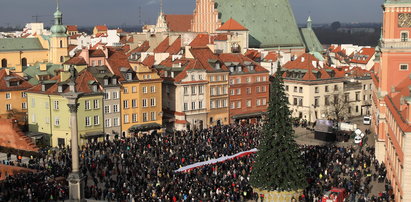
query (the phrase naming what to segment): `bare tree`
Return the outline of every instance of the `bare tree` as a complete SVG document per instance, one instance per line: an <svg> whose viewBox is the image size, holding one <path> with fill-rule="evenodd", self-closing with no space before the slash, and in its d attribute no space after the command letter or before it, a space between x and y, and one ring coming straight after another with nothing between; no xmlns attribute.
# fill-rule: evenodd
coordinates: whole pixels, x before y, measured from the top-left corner
<svg viewBox="0 0 411 202"><path fill-rule="evenodd" d="M332 117L339 121L343 120L345 117L349 117L350 113L349 107L350 109L350 104L348 95L343 94L345 93L339 92L341 93L332 95L332 98L330 98L330 104L328 108L328 113L329 117Z"/></svg>

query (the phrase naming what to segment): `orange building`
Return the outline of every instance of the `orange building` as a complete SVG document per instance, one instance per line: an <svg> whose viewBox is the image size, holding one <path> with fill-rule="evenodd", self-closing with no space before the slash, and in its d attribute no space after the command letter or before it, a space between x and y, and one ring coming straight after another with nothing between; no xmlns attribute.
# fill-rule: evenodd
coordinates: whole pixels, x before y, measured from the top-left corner
<svg viewBox="0 0 411 202"><path fill-rule="evenodd" d="M1 118L10 118L17 119L20 124L24 125L27 120L26 116L27 110L27 105L26 90L32 87L31 84L24 80L24 78L13 72L10 72L8 69L4 68L0 70L0 103L3 103L0 106L0 114Z"/></svg>
<svg viewBox="0 0 411 202"><path fill-rule="evenodd" d="M372 122L376 135L376 142L375 146L377 159L384 162L387 168L387 176L391 183L395 196L395 201L411 201L411 160L411 122L411 96L410 92L411 84L411 44L409 34L411 31L411 0L398 0L396 1L385 1L383 8L383 25L382 36L375 58L373 80L375 88L373 88L373 112Z"/></svg>

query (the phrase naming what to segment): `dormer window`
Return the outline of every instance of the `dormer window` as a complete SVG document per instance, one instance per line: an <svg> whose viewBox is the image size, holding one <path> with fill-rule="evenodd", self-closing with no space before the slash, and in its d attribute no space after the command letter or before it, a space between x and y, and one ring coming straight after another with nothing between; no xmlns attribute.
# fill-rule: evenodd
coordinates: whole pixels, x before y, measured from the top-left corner
<svg viewBox="0 0 411 202"><path fill-rule="evenodd" d="M171 77L174 78L174 72L172 70L171 75Z"/></svg>
<svg viewBox="0 0 411 202"><path fill-rule="evenodd" d="M112 84L115 85L117 84L117 78L112 78Z"/></svg>
<svg viewBox="0 0 411 202"><path fill-rule="evenodd" d="M248 66L249 71L254 71L254 67L255 66L252 65Z"/></svg>
<svg viewBox="0 0 411 202"><path fill-rule="evenodd" d="M9 84L11 86L18 86L19 84L19 82L17 81L10 81Z"/></svg>
<svg viewBox="0 0 411 202"><path fill-rule="evenodd" d="M42 91L46 91L46 85L44 84L42 84L41 89Z"/></svg>
<svg viewBox="0 0 411 202"><path fill-rule="evenodd" d="M58 86L58 92L61 93L63 92L63 90L62 86Z"/></svg>
<svg viewBox="0 0 411 202"><path fill-rule="evenodd" d="M233 66L230 67L230 72L234 72L235 71L235 67Z"/></svg>
<svg viewBox="0 0 411 202"><path fill-rule="evenodd" d="M242 71L242 67L241 66L237 66L237 71L240 72Z"/></svg>
<svg viewBox="0 0 411 202"><path fill-rule="evenodd" d="M132 73L127 73L126 76L126 80L130 81L131 79L132 81Z"/></svg>
<svg viewBox="0 0 411 202"><path fill-rule="evenodd" d="M216 70L217 69L220 69L221 68L219 63L217 62L215 65Z"/></svg>
<svg viewBox="0 0 411 202"><path fill-rule="evenodd" d="M108 78L105 78L104 81L104 85L109 85L109 81Z"/></svg>
<svg viewBox="0 0 411 202"><path fill-rule="evenodd" d="M92 85L92 90L93 92L97 92L97 85L95 84Z"/></svg>

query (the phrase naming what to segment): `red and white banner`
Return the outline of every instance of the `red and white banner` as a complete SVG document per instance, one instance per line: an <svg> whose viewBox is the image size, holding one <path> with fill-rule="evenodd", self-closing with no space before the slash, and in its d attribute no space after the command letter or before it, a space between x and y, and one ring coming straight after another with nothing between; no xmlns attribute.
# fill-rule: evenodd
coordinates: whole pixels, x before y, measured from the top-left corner
<svg viewBox="0 0 411 202"><path fill-rule="evenodd" d="M207 161L199 162L189 165L182 167L177 170L174 171L176 172L186 172L193 169L204 166L205 165L214 164L226 161L231 159L238 158L252 154L257 152L258 150L255 148L250 150L241 152L230 156L224 156L216 159L212 159Z"/></svg>

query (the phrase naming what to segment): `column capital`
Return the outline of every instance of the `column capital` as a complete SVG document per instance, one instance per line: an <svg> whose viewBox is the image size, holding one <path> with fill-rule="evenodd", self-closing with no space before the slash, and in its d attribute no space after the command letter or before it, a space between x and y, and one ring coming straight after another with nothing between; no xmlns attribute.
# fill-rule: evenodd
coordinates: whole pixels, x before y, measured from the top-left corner
<svg viewBox="0 0 411 202"><path fill-rule="evenodd" d="M67 105L69 108L70 113L76 113L78 109L79 103L76 103L72 104L67 104Z"/></svg>

